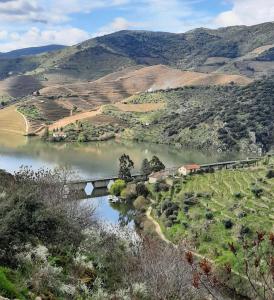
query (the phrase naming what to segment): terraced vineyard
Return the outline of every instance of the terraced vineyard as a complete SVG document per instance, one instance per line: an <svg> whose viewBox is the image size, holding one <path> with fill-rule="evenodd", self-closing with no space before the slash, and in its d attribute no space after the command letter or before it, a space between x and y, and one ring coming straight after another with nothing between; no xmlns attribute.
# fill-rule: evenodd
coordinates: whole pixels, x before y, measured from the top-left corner
<svg viewBox="0 0 274 300"><path fill-rule="evenodd" d="M257 231L269 232L273 232L274 228L274 178L267 178L268 169L273 168L274 159L272 158L267 167L263 163L259 166L246 169L225 170L217 171L213 173L199 174L191 176L185 179L179 180L171 191L154 193L154 198L159 200L157 205L156 203L154 213L162 227L163 231L167 237L175 243L185 238L194 243L195 247L199 253L213 260L218 264L222 265L229 261L237 271L237 261L229 249L228 244L232 242L236 245L243 239L250 239L254 237ZM177 218L169 218L163 212L163 206L167 202L171 202L179 207Z"/></svg>

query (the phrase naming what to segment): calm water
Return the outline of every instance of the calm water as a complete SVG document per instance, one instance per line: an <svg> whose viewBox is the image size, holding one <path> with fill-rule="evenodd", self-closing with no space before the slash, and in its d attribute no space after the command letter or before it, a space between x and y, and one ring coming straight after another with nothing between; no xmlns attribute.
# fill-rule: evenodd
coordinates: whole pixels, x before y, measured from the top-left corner
<svg viewBox="0 0 274 300"><path fill-rule="evenodd" d="M164 162L167 167L179 166L185 163L203 163L228 160L242 157L242 155L229 153L229 154L203 152L199 151L178 149L167 145L159 145L155 144L127 142L123 141L119 142L112 141L96 143L82 144L47 144L33 138L29 139L18 135L12 135L0 132L0 169L5 169L10 172L17 171L21 165L30 166L35 169L43 167L52 168L58 166L70 166L79 176L84 178L103 177L117 174L118 164L119 157L124 153L129 154L132 159L135 163L135 171L138 172L142 161L145 157L149 159L155 154ZM93 201L97 209L98 216L107 221L115 223L119 220L125 221L126 215L121 208L111 207L105 196L86 201Z"/></svg>

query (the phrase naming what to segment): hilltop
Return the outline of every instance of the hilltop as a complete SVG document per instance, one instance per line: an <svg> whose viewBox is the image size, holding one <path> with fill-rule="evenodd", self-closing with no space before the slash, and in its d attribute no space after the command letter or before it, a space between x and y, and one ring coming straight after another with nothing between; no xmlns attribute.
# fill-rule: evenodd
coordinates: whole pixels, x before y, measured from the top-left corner
<svg viewBox="0 0 274 300"><path fill-rule="evenodd" d="M0 59L4 59L17 58L27 56L31 56L40 54L48 52L52 52L55 51L60 50L66 47L67 46L59 45L46 45L48 46L34 47L24 48L7 52L3 53L0 53Z"/></svg>

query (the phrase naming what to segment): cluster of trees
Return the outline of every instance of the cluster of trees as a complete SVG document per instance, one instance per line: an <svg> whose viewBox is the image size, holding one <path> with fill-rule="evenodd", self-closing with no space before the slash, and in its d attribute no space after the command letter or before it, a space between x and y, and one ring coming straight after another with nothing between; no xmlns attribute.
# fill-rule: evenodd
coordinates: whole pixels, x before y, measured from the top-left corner
<svg viewBox="0 0 274 300"><path fill-rule="evenodd" d="M131 181L132 179L132 171L134 168L134 163L131 158L127 154L123 154L119 159L119 178L127 182ZM141 176L142 174L145 178L147 177L152 173L161 171L165 169L165 166L157 156L153 156L151 160L145 159L143 160L141 168Z"/></svg>
<svg viewBox="0 0 274 300"><path fill-rule="evenodd" d="M142 163L141 170L141 174L147 177L148 176L152 173L161 171L165 169L165 166L160 160L157 156L153 156L151 160L149 161L148 159L144 159Z"/></svg>

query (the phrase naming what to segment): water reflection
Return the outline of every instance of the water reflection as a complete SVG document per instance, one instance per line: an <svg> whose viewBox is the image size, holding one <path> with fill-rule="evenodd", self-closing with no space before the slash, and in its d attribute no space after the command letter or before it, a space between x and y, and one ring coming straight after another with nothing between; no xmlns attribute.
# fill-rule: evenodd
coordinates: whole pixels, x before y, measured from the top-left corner
<svg viewBox="0 0 274 300"><path fill-rule="evenodd" d="M125 226L133 226L133 222L135 214L134 206L128 202L113 203L109 201L109 196L99 196L95 198L89 198L81 201L84 206L90 207L90 206L95 208L95 214L98 219L105 222L116 225Z"/></svg>
<svg viewBox="0 0 274 300"><path fill-rule="evenodd" d="M237 158L242 156L234 153L216 153L212 152L183 149L179 149L166 145L160 145L145 143L123 142L107 141L109 142L81 144L47 144L32 138L25 144L21 144L14 147L0 144L0 168L2 164L9 170L18 169L21 164L30 165L35 168L42 167L49 167L69 165L75 170L79 171L81 177L103 177L117 174L118 164L118 158L124 153L129 154L135 163L136 172L140 168L143 158L150 158L154 155L158 155L167 167L175 166L179 166L185 163L189 163L193 162L200 163L204 163Z"/></svg>
<svg viewBox="0 0 274 300"><path fill-rule="evenodd" d="M227 160L246 157L237 153L221 153L183 149L177 149L173 146L144 143L140 143L123 141L117 142L113 140L107 142L80 144L64 144L66 143L54 144L44 143L36 138L32 138L28 139L24 137L16 135L6 134L0 131L0 169L5 169L10 172L17 171L21 165L31 166L34 169L45 167L52 168L58 166L69 166L82 178L94 178L107 177L117 175L118 169L118 159L124 153L129 154L135 163L135 172L139 171L143 159L146 158L150 159L153 155L157 155L164 163L168 167L179 166L185 163L203 163ZM93 199L84 201L91 201L98 206L98 214L103 218L111 222L123 224L131 224L134 214L134 210L127 204L110 204L107 197L107 191L104 189L94 189L89 197ZM83 194L79 196L79 200L87 198L86 194L83 190Z"/></svg>

